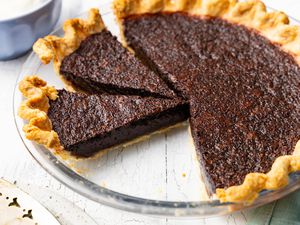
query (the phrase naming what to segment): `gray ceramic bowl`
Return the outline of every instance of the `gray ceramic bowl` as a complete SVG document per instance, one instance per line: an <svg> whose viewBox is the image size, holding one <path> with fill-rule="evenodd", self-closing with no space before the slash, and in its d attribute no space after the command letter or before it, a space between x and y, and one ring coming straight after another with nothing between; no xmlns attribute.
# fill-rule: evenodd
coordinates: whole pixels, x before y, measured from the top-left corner
<svg viewBox="0 0 300 225"><path fill-rule="evenodd" d="M49 34L55 25L59 18L61 10L62 2L61 0L46 0L38 7L34 8L34 10L29 11L21 15L12 18L4 19L0 19L0 60L7 60L15 58L25 53L30 50L33 44L38 38Z"/></svg>

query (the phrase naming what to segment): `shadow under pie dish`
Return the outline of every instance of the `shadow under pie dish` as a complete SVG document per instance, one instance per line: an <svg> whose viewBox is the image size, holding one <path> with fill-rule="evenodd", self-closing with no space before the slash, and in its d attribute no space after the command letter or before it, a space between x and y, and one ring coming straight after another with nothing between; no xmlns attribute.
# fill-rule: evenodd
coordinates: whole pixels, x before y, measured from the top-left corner
<svg viewBox="0 0 300 225"><path fill-rule="evenodd" d="M256 1L241 3L230 1L212 1L194 2L177 1L178 5L162 1L152 1L145 3L141 1L115 1L115 11L124 32L123 36L126 43L148 67L174 88L175 92L190 101L190 118L192 133L209 194L213 194L217 190L217 195L222 201L245 202L252 202L261 190L266 189L270 190L279 188L287 184L287 173L299 170L299 157L293 155L299 134L297 116L298 98L297 94L299 69L295 52L298 48L289 48L290 43L297 40L291 40L288 45L279 46L279 36L273 35L277 41L265 36L264 32L250 25L256 17L262 18L265 24L272 23L273 27L264 29L280 35L279 29L285 30L289 28L287 17L281 13L266 13L263 4ZM245 22L238 25L236 21L226 18L231 14L239 16L237 20ZM210 5L219 6L214 8L215 12L209 11ZM234 159L243 157L245 161L237 162ZM242 186L231 187L240 184L246 179ZM298 27L292 27L292 31L297 31ZM239 9L243 12L238 15ZM276 158L276 163L271 167ZM294 38L298 38L297 33Z"/></svg>

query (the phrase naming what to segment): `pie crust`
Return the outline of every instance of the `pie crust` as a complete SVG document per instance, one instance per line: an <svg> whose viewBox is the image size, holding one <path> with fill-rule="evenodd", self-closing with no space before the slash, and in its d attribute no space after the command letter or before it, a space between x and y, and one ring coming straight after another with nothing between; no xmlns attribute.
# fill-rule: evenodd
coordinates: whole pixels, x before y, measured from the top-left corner
<svg viewBox="0 0 300 225"><path fill-rule="evenodd" d="M63 28L64 32L64 36L60 37L51 35L38 39L33 46L33 50L39 57L42 63L49 64L53 60L54 64L54 68L57 74L59 74L59 71L62 60L67 56L73 52L79 47L81 42L91 35L100 32L106 28L101 17L98 9L93 8L89 10L88 20L84 20L79 18L70 19L65 22ZM61 80L66 84L66 88L70 91L81 91L76 87L75 87L61 75L59 75Z"/></svg>
<svg viewBox="0 0 300 225"><path fill-rule="evenodd" d="M28 76L21 81L19 85L19 89L23 95L27 100L23 101L19 109L18 114L22 119L30 121L28 124L24 125L23 130L27 139L31 140L45 146L47 148L52 149L58 152L64 149L63 148L60 143L58 135L52 128L51 122L47 115L48 110L50 106L49 103L49 99L53 100L57 99L57 92L54 87L48 86L46 82L36 76Z"/></svg>
<svg viewBox="0 0 300 225"><path fill-rule="evenodd" d="M300 27L295 25L290 25L288 16L282 12L267 12L265 4L258 0L251 0L240 2L237 0L148 0L114 0L113 6L115 14L120 27L123 44L126 45L126 39L124 34L123 19L130 16L149 13L168 12L182 12L203 17L216 17L221 18L231 23L242 25L255 30L269 40L278 45L286 52L292 55L300 66ZM286 155L277 158L273 164L271 170L267 173L249 173L245 178L243 184L223 189L220 188L216 190L216 196L223 202L230 202L251 203L259 196L259 192L263 190L275 190L283 187L288 184L288 174L300 170L300 141L297 142L293 155Z"/></svg>

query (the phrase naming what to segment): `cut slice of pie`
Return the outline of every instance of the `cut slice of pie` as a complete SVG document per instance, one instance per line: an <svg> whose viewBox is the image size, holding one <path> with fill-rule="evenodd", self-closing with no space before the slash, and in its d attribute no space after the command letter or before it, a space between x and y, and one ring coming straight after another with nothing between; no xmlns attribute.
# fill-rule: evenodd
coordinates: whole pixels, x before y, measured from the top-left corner
<svg viewBox="0 0 300 225"><path fill-rule="evenodd" d="M262 189L275 190L288 184L288 174L300 169L299 145L300 131L300 27L289 24L286 14L279 12L267 12L265 6L262 2L255 0L241 2L229 0L194 0L190 1L182 0L173 1L169 0L114 0L114 7L121 29L124 42L149 66L168 82L190 102L191 128L196 150L209 194L216 193L222 202L252 202Z"/></svg>
<svg viewBox="0 0 300 225"><path fill-rule="evenodd" d="M64 149L69 151L76 156L87 157L92 155L101 150L116 146L133 139L176 124L187 119L188 113L186 103L180 98L167 99L169 98L144 97L128 95L128 96L121 95L97 94L90 95L81 93L74 93L63 90L57 90L53 87L48 87L44 81L35 76L28 76L19 84L19 89L27 99L22 105L19 110L19 116L29 121L29 123L23 127L27 138L52 149L59 151Z"/></svg>
<svg viewBox="0 0 300 225"><path fill-rule="evenodd" d="M49 63L52 59L56 70L61 76L62 80L66 83L69 90L78 89L91 93L100 93L121 94L172 98L177 96L158 75L149 69L129 51L122 46L117 40L105 27L98 10L92 9L89 13L89 17L87 21L80 19L71 19L65 22L64 27L65 34L64 37L48 36L39 40L34 44L33 49L39 56L43 63Z"/></svg>

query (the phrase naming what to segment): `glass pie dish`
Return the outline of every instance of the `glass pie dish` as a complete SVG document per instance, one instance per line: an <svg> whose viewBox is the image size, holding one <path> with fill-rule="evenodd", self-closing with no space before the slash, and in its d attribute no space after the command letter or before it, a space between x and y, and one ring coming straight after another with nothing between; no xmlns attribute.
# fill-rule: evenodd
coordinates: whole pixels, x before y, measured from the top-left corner
<svg viewBox="0 0 300 225"><path fill-rule="evenodd" d="M300 173L294 173L290 175L289 183L286 187L276 191L263 191L255 202L250 205L231 203L221 203L215 199L208 199L203 196L204 187L200 177L200 171L191 140L187 122L163 133L155 134L140 142L126 147L119 147L109 151L105 151L96 158L83 159L67 158L54 154L49 150L26 139L22 131L22 127L26 123L16 115L23 98L18 89L18 83L27 75L38 75L49 84L59 88L63 88L63 84L55 74L52 63L44 66L33 52L25 63L16 83L14 94L14 117L19 134L27 149L42 167L61 182L78 193L94 201L119 209L138 213L161 216L190 217L203 217L228 214L236 211L265 204L280 198L300 188ZM108 28L114 34L118 36L118 29L111 12L102 12L102 17ZM58 36L64 35L61 28L52 33ZM290 19L294 23L300 24L297 20ZM82 17L86 17L85 13Z"/></svg>

